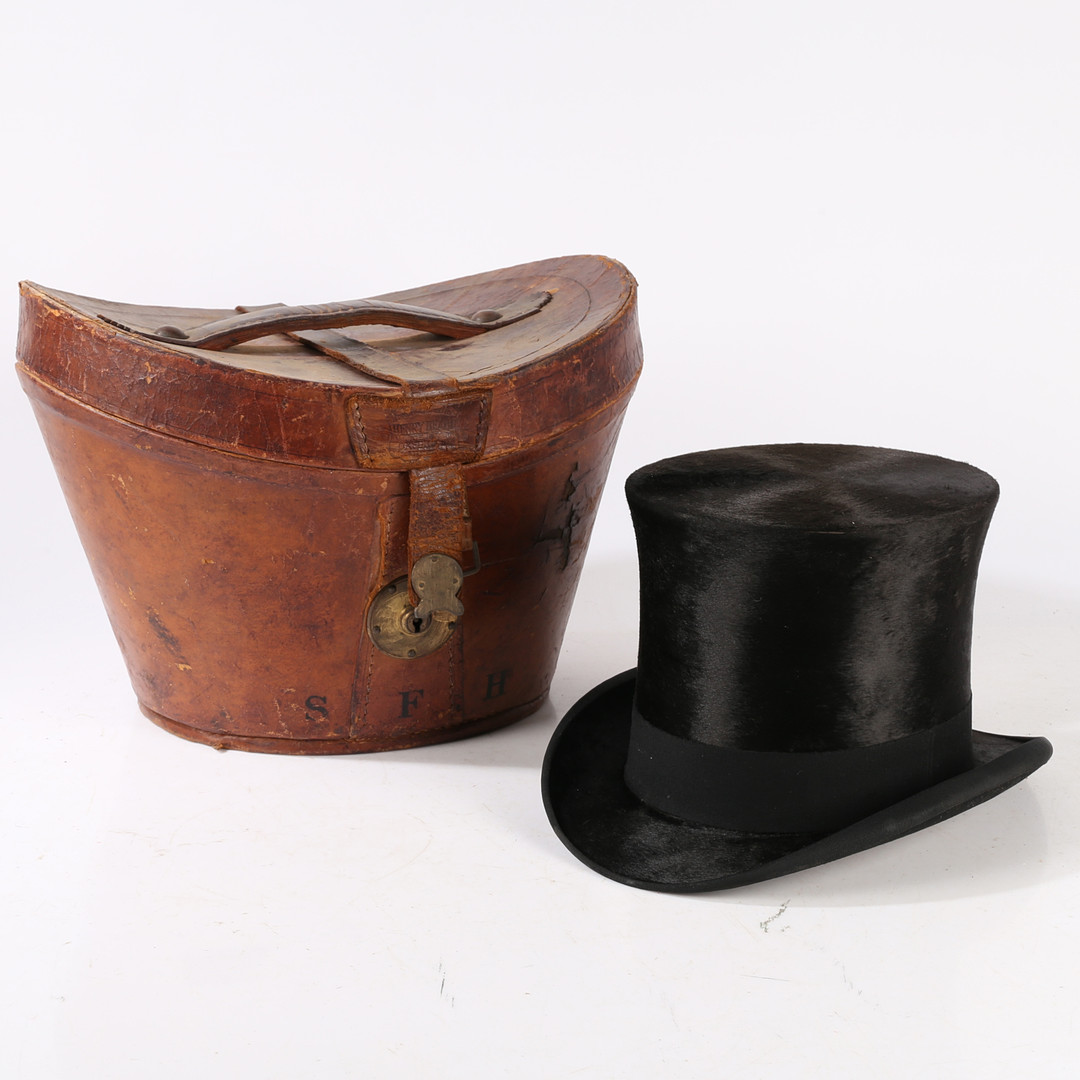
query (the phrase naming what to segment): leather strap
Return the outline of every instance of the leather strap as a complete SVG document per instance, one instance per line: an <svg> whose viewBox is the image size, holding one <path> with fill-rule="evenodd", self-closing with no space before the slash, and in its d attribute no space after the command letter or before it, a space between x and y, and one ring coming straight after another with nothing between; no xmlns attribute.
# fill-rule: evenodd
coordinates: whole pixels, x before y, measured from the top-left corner
<svg viewBox="0 0 1080 1080"><path fill-rule="evenodd" d="M515 323L539 311L552 297L547 291L531 294L500 310L478 312L472 317L376 299L363 299L317 305L286 306L274 305L253 308L185 331L173 326L163 326L152 332L123 327L153 340L210 350L221 350L246 341L276 333L330 329L358 325L382 325L397 326L453 338L468 338Z"/></svg>
<svg viewBox="0 0 1080 1080"><path fill-rule="evenodd" d="M465 555L472 550L472 532L466 494L466 487L460 464L453 464L414 471L409 472L410 504L408 535L408 566L413 568L422 556L430 554L446 554L464 566L469 562Z"/></svg>

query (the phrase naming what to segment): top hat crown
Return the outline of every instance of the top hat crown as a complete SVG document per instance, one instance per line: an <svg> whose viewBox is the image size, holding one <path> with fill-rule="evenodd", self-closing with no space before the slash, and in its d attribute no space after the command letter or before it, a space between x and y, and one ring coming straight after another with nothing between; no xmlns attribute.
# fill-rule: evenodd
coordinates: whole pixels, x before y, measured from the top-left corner
<svg viewBox="0 0 1080 1080"><path fill-rule="evenodd" d="M999 490L991 476L969 465L927 455L878 448L795 444L710 451L657 462L633 473L626 486L640 554L641 608L638 669L600 687L570 712L553 739L545 767L545 797L556 832L588 864L631 885L684 891L735 886L826 861L958 813L1021 779L1049 757L1050 744L971 732L970 651L978 560Z"/></svg>

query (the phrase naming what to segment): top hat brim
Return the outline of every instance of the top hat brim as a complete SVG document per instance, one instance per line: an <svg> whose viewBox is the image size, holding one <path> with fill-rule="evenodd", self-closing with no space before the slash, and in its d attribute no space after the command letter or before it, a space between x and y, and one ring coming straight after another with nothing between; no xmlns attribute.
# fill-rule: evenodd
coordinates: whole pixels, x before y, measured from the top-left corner
<svg viewBox="0 0 1080 1080"><path fill-rule="evenodd" d="M623 778L629 743L636 671L631 669L597 686L572 707L553 734L544 762L542 784L545 807L554 830L570 850L589 867L618 882L650 890L682 893L716 891L764 881L839 859L936 824L992 798L1028 776L1048 760L1053 750L1048 740L972 732L973 767L830 833L773 835L740 832L675 819L649 808L631 793Z"/></svg>

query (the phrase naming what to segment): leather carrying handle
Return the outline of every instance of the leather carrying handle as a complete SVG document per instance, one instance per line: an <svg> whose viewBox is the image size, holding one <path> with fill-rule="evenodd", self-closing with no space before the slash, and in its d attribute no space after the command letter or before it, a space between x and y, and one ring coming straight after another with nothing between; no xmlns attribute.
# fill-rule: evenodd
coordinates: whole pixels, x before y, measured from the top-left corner
<svg viewBox="0 0 1080 1080"><path fill-rule="evenodd" d="M219 350L273 333L336 328L358 325L385 325L406 328L458 339L471 337L515 323L539 311L552 297L548 291L528 295L516 303L498 310L481 310L470 317L382 300L358 300L306 306L268 306L232 316L186 330L166 325L153 332L135 331L153 340L209 350Z"/></svg>

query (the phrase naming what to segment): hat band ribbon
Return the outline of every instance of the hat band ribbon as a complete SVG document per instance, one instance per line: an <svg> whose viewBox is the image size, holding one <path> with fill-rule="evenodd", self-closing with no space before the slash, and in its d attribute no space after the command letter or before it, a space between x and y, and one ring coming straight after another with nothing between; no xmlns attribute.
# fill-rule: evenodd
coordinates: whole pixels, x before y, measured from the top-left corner
<svg viewBox="0 0 1080 1080"><path fill-rule="evenodd" d="M625 782L645 805L677 819L750 833L813 833L835 831L972 767L971 702L960 712L938 725L895 740L870 746L818 752L776 752L717 747L682 738L660 729L633 709Z"/></svg>

